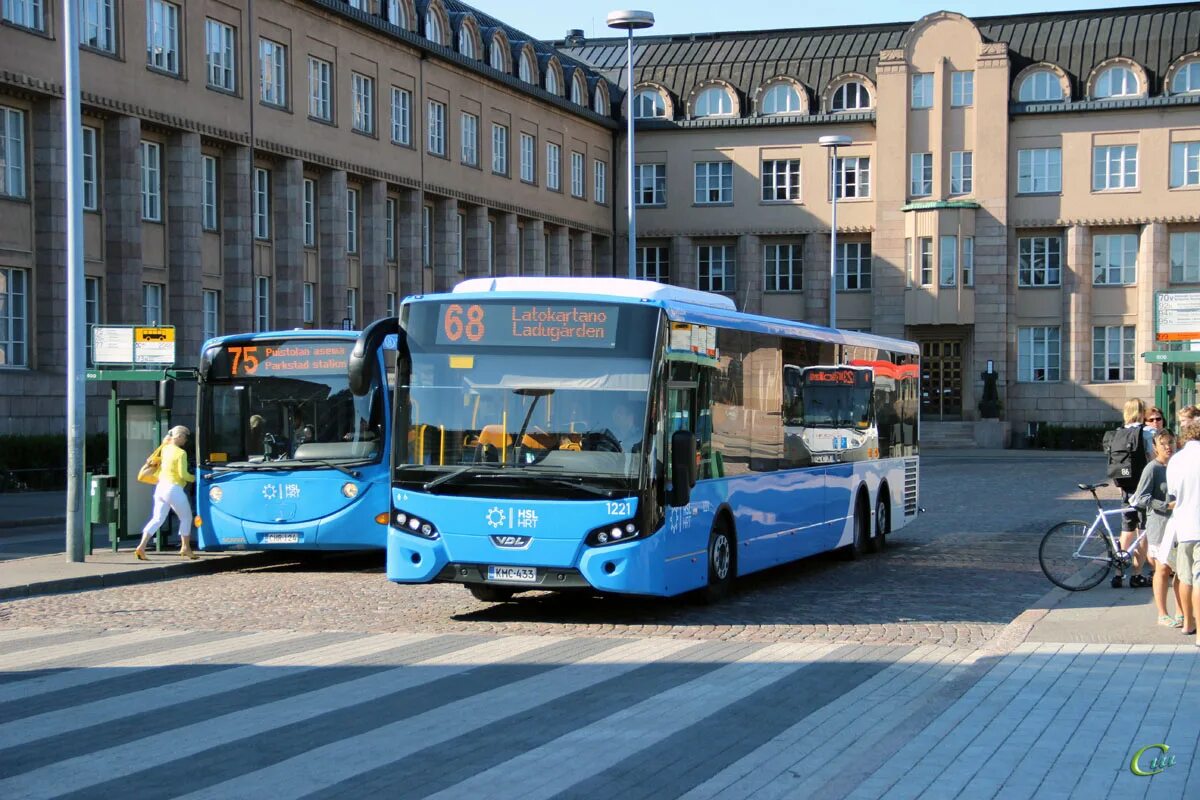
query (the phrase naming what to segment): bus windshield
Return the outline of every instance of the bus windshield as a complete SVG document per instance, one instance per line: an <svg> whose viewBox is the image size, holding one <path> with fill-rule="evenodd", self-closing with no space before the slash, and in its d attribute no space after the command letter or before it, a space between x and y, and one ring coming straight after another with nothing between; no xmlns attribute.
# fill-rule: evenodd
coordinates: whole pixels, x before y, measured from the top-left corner
<svg viewBox="0 0 1200 800"><path fill-rule="evenodd" d="M383 451L384 400L377 376L366 396L354 396L348 387L347 362L354 340L292 339L278 342L226 343L213 355L211 371L201 390L201 461L207 466L269 465L290 468L316 467L379 460Z"/></svg>
<svg viewBox="0 0 1200 800"><path fill-rule="evenodd" d="M476 341L448 336L459 330L442 302L410 305L407 329L412 372L398 384L397 482L414 484L430 482L449 472L462 471L453 480L454 490L503 494L501 476L520 482L543 480L550 476L583 478L610 489L635 489L642 469L656 309L578 304L529 304L497 303L462 305L464 320L470 311L478 324ZM534 341L517 341L516 315L537 317L538 332L528 334ZM594 333L576 331L579 319L597 320ZM597 341L580 343L569 336L592 335ZM478 474L467 468L478 464Z"/></svg>

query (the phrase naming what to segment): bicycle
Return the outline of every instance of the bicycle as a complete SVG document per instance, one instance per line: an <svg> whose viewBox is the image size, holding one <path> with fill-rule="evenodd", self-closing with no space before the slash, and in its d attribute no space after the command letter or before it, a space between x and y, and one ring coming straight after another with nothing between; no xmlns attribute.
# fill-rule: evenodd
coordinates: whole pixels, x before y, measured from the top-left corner
<svg viewBox="0 0 1200 800"><path fill-rule="evenodd" d="M1096 587L1115 566L1118 571L1111 584L1119 588L1122 577L1132 564L1133 555L1147 534L1143 530L1127 549L1121 549L1119 540L1120 522L1116 524L1117 534L1107 518L1124 515L1129 508L1123 506L1113 509L1104 509L1095 490L1110 485L1106 482L1095 484L1077 484L1081 490L1090 491L1097 504L1097 515L1091 524L1078 520L1062 522L1050 528L1043 537L1039 549L1039 563L1047 578L1057 586L1070 591L1081 591Z"/></svg>

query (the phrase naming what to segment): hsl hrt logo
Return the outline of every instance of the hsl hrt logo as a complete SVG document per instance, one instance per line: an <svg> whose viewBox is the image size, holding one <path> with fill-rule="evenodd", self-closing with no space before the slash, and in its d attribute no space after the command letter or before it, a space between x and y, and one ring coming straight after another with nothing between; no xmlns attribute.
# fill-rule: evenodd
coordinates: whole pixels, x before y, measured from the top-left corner
<svg viewBox="0 0 1200 800"><path fill-rule="evenodd" d="M1175 765L1177 757L1167 754L1170 748L1167 744L1159 743L1146 746L1138 750L1133 756L1130 763L1130 771L1137 776L1149 777L1162 772L1167 768ZM1144 765L1141 760L1148 750L1161 750L1161 755L1156 756Z"/></svg>

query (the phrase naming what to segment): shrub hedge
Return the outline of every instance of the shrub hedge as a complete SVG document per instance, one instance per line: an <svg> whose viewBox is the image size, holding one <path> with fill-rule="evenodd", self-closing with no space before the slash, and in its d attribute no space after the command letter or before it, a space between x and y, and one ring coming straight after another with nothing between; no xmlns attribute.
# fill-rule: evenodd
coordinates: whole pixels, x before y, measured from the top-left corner
<svg viewBox="0 0 1200 800"><path fill-rule="evenodd" d="M66 483L67 439L65 434L27 435L0 435L0 490L19 488L43 490L63 489ZM86 469L95 471L107 461L107 434L101 433L88 436L85 442L85 459Z"/></svg>
<svg viewBox="0 0 1200 800"><path fill-rule="evenodd" d="M1107 424L1071 426L1047 424L1039 425L1036 433L1029 442L1030 446L1036 448L1059 450L1083 450L1102 451L1102 438L1106 432L1119 426L1119 420Z"/></svg>

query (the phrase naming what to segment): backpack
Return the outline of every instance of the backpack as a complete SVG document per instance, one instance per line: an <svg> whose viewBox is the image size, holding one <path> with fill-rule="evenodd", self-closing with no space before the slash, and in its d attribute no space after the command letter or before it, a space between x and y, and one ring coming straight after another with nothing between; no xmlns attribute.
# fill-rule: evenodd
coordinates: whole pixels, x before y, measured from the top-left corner
<svg viewBox="0 0 1200 800"><path fill-rule="evenodd" d="M1143 437L1143 425L1119 428L1106 432L1103 438L1103 445L1107 458L1107 475L1120 488L1130 491L1135 487L1147 462Z"/></svg>

